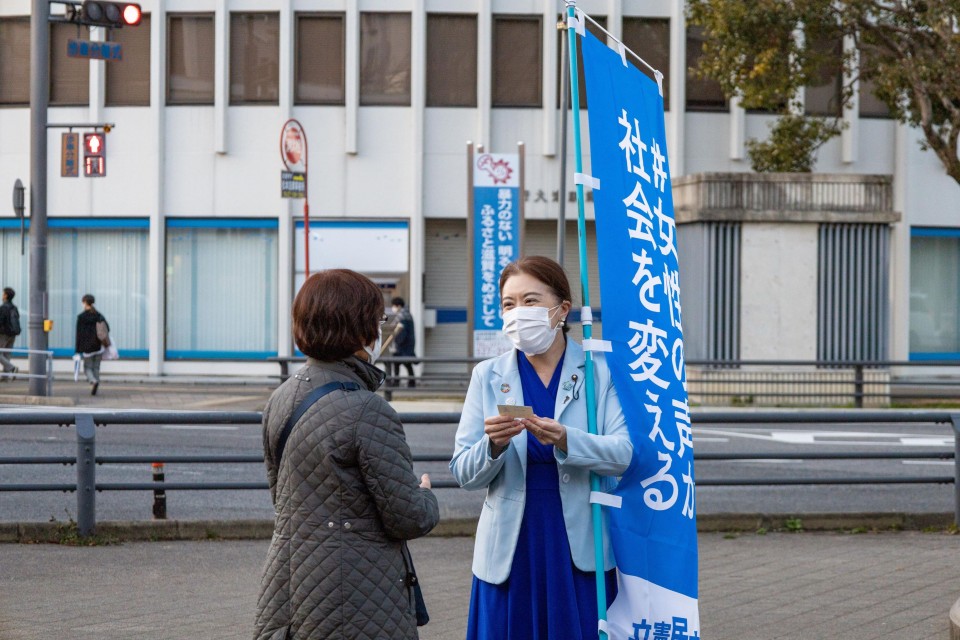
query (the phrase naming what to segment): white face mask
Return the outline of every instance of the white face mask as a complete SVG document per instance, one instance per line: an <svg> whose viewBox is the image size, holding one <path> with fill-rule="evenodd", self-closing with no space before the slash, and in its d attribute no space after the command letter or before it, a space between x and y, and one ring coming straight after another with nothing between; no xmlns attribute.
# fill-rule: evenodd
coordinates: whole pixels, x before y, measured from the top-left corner
<svg viewBox="0 0 960 640"><path fill-rule="evenodd" d="M549 309L537 306L525 307L516 307L503 314L503 333L509 338L516 348L528 355L538 355L547 351L554 342L556 334L560 327L560 322L555 326L551 326L550 313L561 306L558 305Z"/></svg>
<svg viewBox="0 0 960 640"><path fill-rule="evenodd" d="M364 349L368 355L370 364L374 364L381 354L382 342L382 328L378 328L378 335L373 347L365 346Z"/></svg>

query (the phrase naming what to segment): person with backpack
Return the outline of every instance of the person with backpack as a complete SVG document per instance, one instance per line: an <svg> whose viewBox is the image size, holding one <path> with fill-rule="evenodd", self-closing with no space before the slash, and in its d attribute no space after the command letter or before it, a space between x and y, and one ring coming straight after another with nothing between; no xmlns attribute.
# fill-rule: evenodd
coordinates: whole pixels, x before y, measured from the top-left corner
<svg viewBox="0 0 960 640"><path fill-rule="evenodd" d="M2 305L0 305L0 364L4 374L16 374L20 369L11 363L9 352L1 350L11 349L17 337L21 332L18 308L12 302L15 296L15 290L9 287L5 287L2 292ZM12 379L12 376L3 375L3 380Z"/></svg>
<svg viewBox="0 0 960 640"><path fill-rule="evenodd" d="M109 326L103 315L98 312L94 306L95 300L94 295L86 294L81 298L84 310L77 318L76 331L76 353L82 357L84 372L91 385L91 395L97 395L100 380L100 367L105 348L110 345Z"/></svg>

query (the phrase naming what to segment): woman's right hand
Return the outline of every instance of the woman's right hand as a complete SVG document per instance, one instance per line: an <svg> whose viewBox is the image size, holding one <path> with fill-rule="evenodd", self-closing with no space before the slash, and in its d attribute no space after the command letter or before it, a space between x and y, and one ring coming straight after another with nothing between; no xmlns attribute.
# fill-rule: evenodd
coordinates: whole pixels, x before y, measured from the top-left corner
<svg viewBox="0 0 960 640"><path fill-rule="evenodd" d="M484 424L485 426L484 431L489 436L491 443L491 453L494 458L498 457L508 445L511 438L515 436L524 430L523 425L513 417L496 415L485 419Z"/></svg>

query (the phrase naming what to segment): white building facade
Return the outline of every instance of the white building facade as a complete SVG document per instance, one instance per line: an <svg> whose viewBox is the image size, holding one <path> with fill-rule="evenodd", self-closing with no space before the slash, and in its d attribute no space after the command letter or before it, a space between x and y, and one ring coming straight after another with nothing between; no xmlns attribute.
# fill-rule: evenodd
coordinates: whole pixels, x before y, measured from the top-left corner
<svg viewBox="0 0 960 640"><path fill-rule="evenodd" d="M48 176L50 345L60 357L73 354L74 322L83 293L94 293L124 357L107 369L148 374L275 374L268 357L293 355L289 309L304 272L303 201L280 198L279 131L290 117L301 122L308 137L311 271L342 266L364 272L383 286L386 295L403 295L417 322L418 353L429 356L467 355L467 140L495 153L525 148L525 254L556 255L556 222L562 201L568 220L575 220L576 205L560 192L559 0L144 0L144 24L109 34L124 47L122 62L67 59L66 39L88 39L87 30L61 24L51 28L51 123L108 122L106 178L60 177L61 130L50 130ZM866 86L857 105L842 114L848 125L843 135L819 150L816 172L893 176L894 208L903 218L890 226L889 333L886 357L960 359L960 186L946 176L936 156L919 148L920 133L886 117ZM663 72L671 175L750 171L744 148L748 137L764 137L770 118L729 105L713 84L687 76L699 52L697 34L686 28L681 0L583 0L577 5ZM29 180L29 0L0 0L0 185ZM15 287L22 316L26 314L28 257L21 254L19 222L10 215L0 217L2 285ZM836 78L806 92L807 109L817 114L835 109ZM568 224L565 265L576 283L576 228ZM790 354L816 358L815 348ZM594 307L600 289L592 272Z"/></svg>

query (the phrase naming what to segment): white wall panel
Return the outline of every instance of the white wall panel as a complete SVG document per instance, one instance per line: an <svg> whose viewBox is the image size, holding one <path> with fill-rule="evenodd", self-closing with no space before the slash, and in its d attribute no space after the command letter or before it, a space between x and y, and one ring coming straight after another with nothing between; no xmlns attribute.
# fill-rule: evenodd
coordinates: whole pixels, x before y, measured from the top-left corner
<svg viewBox="0 0 960 640"><path fill-rule="evenodd" d="M413 208L414 175L411 158L413 120L411 110L403 107L363 107L359 109L358 154L345 158L346 166L345 187L346 191L345 214L352 216L386 216L409 217Z"/></svg>
<svg viewBox="0 0 960 640"><path fill-rule="evenodd" d="M214 212L216 186L214 180L215 155L213 151L214 137L214 111L212 107L183 107L166 108L164 143L165 215L179 216L184 215L211 216Z"/></svg>
<svg viewBox="0 0 960 640"><path fill-rule="evenodd" d="M817 224L775 224L757 223L743 226L741 239L740 358L747 360L814 360L816 356L817 334L817 300L818 228Z"/></svg>

